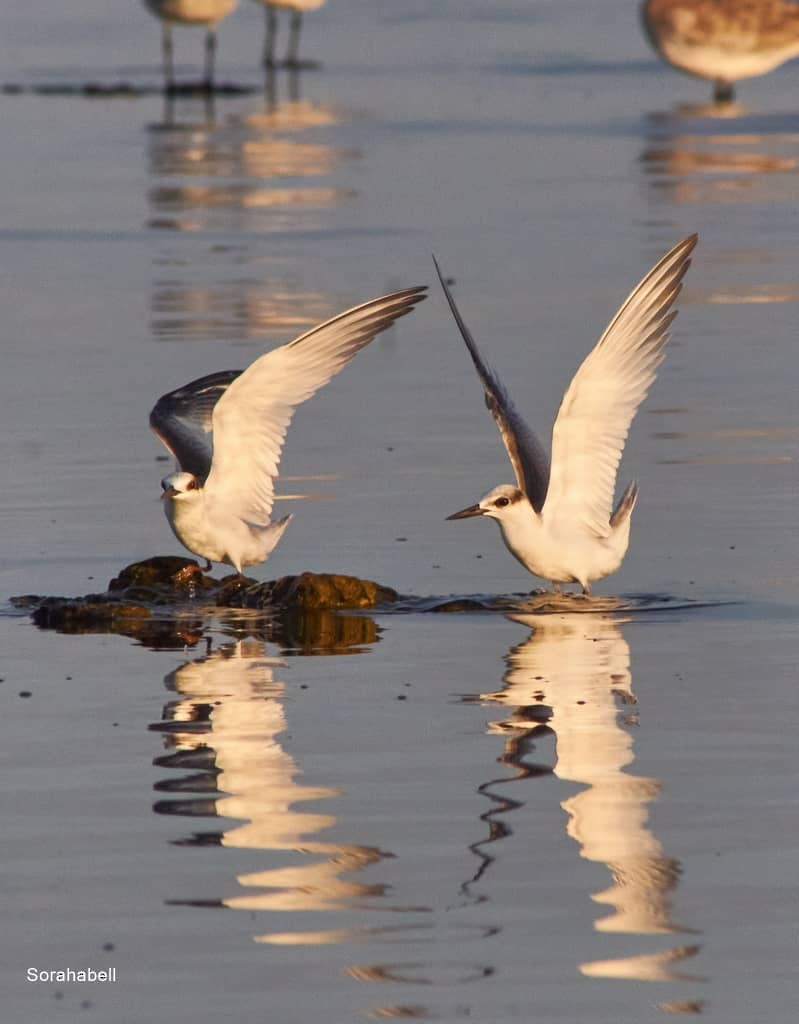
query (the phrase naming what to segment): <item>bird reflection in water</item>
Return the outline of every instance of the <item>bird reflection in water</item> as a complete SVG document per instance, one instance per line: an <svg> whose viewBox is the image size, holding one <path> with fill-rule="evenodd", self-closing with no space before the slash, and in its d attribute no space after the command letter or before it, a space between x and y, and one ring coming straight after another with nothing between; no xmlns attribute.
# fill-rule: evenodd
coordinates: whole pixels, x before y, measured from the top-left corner
<svg viewBox="0 0 799 1024"><path fill-rule="evenodd" d="M167 97L163 122L148 131L148 227L155 232L157 276L151 298L153 336L160 340L263 338L278 330L290 334L324 320L338 311L341 299L307 287L297 258L277 251L264 235L325 229L329 212L356 194L337 182L340 166L357 160L360 153L334 143L342 115L332 105L301 99L297 74L289 76L289 95L280 98L274 76L268 76L264 103L260 110L231 113L219 120L209 100L204 118L193 117L180 124L173 101ZM193 251L187 250L188 235L199 234ZM210 245L206 232L217 238Z"/></svg>
<svg viewBox="0 0 799 1024"><path fill-rule="evenodd" d="M313 837L337 823L335 815L301 809L304 802L332 800L340 792L334 788L301 784L297 778L301 770L279 741L287 726L284 704L286 685L275 676L285 663L267 656L264 642L250 637L209 650L205 657L186 663L167 676L165 685L177 695L165 707L163 720L150 727L163 734L168 753L154 760L156 765L190 773L163 779L155 788L171 795L155 803L155 813L191 818L206 817L230 820L216 832L198 832L174 841L179 846L203 845L281 853L292 863L237 875L238 893L217 898L204 893L191 900L173 902L251 911L327 911L348 909L383 895L384 886L360 882L347 877L391 855L367 846L321 842ZM256 934L255 941L283 944L343 942L349 933L342 929L331 931Z"/></svg>
<svg viewBox="0 0 799 1024"><path fill-rule="evenodd" d="M255 113L233 114L219 121L212 106L206 107L206 120L177 123L173 101L166 99L164 121L150 130L148 160L152 185L149 192L150 226L164 230L195 231L218 227L255 231L321 228L320 212L333 208L352 195L351 191L326 183L342 162L357 159L358 152L334 146L328 139L342 116L333 106L301 99L296 75L287 99L278 98L275 76L268 76L264 109Z"/></svg>
<svg viewBox="0 0 799 1024"><path fill-rule="evenodd" d="M670 934L681 930L671 919L671 898L680 878L679 862L667 855L647 824L649 804L659 796L660 785L656 780L632 775L629 770L634 758L632 735L627 727L636 719L636 700L632 688L629 648L621 631L621 619L583 614L558 615L514 615L509 618L531 629L530 637L510 650L502 690L481 695L481 701L510 708L510 717L490 724L489 731L506 736L505 760L519 772L517 778L540 774L546 769L532 770L524 758L536 738L553 732L556 744L555 777L585 787L561 804L568 816L567 834L579 844L581 857L607 866L614 883L591 898L612 910L595 922L596 931L642 935ZM653 981L686 979L677 966L699 950L695 945L678 945L661 952L580 964L582 975Z"/></svg>
<svg viewBox="0 0 799 1024"><path fill-rule="evenodd" d="M653 193L679 205L726 204L785 201L794 206L797 196L796 170L799 165L799 121L793 116L763 117L749 114L745 108L736 103L720 108L710 105L680 105L669 111L651 114L647 122L647 141L639 160Z"/></svg>

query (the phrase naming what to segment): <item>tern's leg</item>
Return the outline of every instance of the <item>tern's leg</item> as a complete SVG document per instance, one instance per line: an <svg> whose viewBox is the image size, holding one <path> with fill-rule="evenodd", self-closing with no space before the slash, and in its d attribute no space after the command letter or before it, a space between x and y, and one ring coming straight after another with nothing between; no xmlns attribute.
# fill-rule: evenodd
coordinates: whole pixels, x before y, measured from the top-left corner
<svg viewBox="0 0 799 1024"><path fill-rule="evenodd" d="M263 56L263 63L264 67L269 68L275 67L275 59L274 55L277 30L277 10L271 5L265 6L266 26Z"/></svg>
<svg viewBox="0 0 799 1024"><path fill-rule="evenodd" d="M294 67L288 71L288 97L293 102L297 102L300 98L300 73L298 67Z"/></svg>
<svg viewBox="0 0 799 1024"><path fill-rule="evenodd" d="M286 66L291 67L299 67L299 62L298 56L299 48L299 42L302 25L302 10L296 10L292 12L290 24L290 34L286 60Z"/></svg>
<svg viewBox="0 0 799 1024"><path fill-rule="evenodd" d="M734 101L734 87L733 83L719 79L714 82L714 101L717 103L725 103Z"/></svg>
<svg viewBox="0 0 799 1024"><path fill-rule="evenodd" d="M590 596L591 590L590 592L590 587L588 583L582 585L582 596Z"/></svg>
<svg viewBox="0 0 799 1024"><path fill-rule="evenodd" d="M561 588L560 583L553 580L551 581L553 592L557 595L561 595Z"/></svg>
<svg viewBox="0 0 799 1024"><path fill-rule="evenodd" d="M211 571L212 569L212 564L210 560L206 560L206 563L204 567L202 567L202 571L207 573Z"/></svg>
<svg viewBox="0 0 799 1024"><path fill-rule="evenodd" d="M162 51L165 92L170 94L174 89L174 57L171 25L166 20L163 24L162 37Z"/></svg>
<svg viewBox="0 0 799 1024"><path fill-rule="evenodd" d="M214 69L216 45L216 34L214 28L209 28L206 34L205 51L205 69L204 86L208 92L213 91L214 85Z"/></svg>

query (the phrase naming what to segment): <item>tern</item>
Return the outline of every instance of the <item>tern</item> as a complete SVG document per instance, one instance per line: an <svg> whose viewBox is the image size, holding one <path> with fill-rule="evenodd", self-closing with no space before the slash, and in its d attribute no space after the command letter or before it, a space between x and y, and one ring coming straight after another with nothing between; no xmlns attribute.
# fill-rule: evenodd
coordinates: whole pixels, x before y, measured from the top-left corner
<svg viewBox="0 0 799 1024"><path fill-rule="evenodd" d="M266 22L266 30L263 57L263 65L269 69L277 66L274 52L277 33L278 15L277 10L281 8L290 11L289 42L284 67L295 68L300 66L298 55L300 37L304 12L320 8L327 0L256 0L265 6Z"/></svg>
<svg viewBox="0 0 799 1024"><path fill-rule="evenodd" d="M714 100L719 103L734 99L734 83L741 79L762 75L799 55L799 4L790 0L646 0L640 7L644 30L652 46L664 60L688 74L714 82Z"/></svg>
<svg viewBox="0 0 799 1024"><path fill-rule="evenodd" d="M224 371L206 376L161 397L150 413L150 426L177 460L179 469L162 480L164 510L174 534L188 550L210 562L225 562L242 574L243 567L263 563L280 540L292 517L270 520L274 497L274 483L287 430L297 406L311 397L377 336L424 299L425 287L412 287L376 298L334 317L296 339L259 357L245 371Z"/></svg>
<svg viewBox="0 0 799 1024"><path fill-rule="evenodd" d="M149 11L161 19L163 24L162 45L165 85L166 92L171 92L175 90L172 32L173 23L181 25L206 27L204 86L209 92L213 90L216 43L216 25L237 7L239 0L142 0Z"/></svg>
<svg viewBox="0 0 799 1024"><path fill-rule="evenodd" d="M635 481L629 484L612 510L617 470L632 419L655 378L676 312L671 308L679 294L698 237L695 233L671 249L634 289L576 373L564 395L552 431L551 458L516 409L502 383L483 358L454 301L437 261L436 267L446 298L484 388L486 404L496 421L516 477L516 485L503 484L488 492L479 502L448 517L455 520L484 515L497 521L506 547L532 574L551 581L555 592L560 593L560 583L579 583L587 596L591 583L619 569L628 548L631 516L639 490Z"/></svg>

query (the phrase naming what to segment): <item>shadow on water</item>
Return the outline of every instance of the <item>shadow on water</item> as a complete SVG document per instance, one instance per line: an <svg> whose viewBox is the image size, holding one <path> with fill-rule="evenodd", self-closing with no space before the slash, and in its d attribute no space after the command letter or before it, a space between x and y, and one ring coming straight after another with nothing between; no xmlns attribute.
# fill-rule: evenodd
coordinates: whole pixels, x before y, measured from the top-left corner
<svg viewBox="0 0 799 1024"><path fill-rule="evenodd" d="M578 846L580 858L605 865L612 878L612 886L590 896L594 902L610 909L593 924L596 932L642 936L696 932L673 921L671 901L682 873L678 859L666 853L648 823L648 806L660 796L660 782L633 774L634 748L632 729L641 713L633 690L629 648L621 629L629 619L619 616L512 614L509 619L531 630L527 638L509 649L501 690L463 698L467 701L504 709L506 717L490 723L487 732L504 738L504 752L498 761L514 770L513 778L492 778L478 790L495 805L481 817L490 830L488 836L470 847L481 864L462 890L471 898L473 886L487 875L499 853L497 844L512 834L512 814L524 805L515 783L554 776L583 788L560 804L567 816L565 830ZM700 951L698 943L680 944L661 949L577 964L577 968L584 976L636 981L703 981L680 967ZM556 757L551 767L531 759L539 740L554 736ZM667 1004L671 1013L680 1005L696 1008L702 1004ZM514 799L504 791L510 780L514 783Z"/></svg>

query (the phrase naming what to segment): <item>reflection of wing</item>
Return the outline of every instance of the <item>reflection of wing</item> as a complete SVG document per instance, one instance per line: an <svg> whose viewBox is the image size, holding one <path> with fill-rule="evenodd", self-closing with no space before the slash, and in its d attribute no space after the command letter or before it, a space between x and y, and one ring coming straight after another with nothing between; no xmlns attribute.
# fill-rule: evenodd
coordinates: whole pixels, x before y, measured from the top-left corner
<svg viewBox="0 0 799 1024"><path fill-rule="evenodd" d="M504 689L493 697L503 703L522 706L529 705L535 693L546 692L548 702L559 717L570 721L574 715L579 722L591 721L608 744L616 732L625 750L630 746L629 735L615 727L617 712L613 694L621 696L625 703L634 703L630 665L630 650L620 628L625 619L579 614L513 614L507 617L534 631L524 642L513 647L508 655ZM585 756L593 763L600 754L592 739ZM619 765L627 762L627 754L620 756ZM579 773L567 776L579 780Z"/></svg>
<svg viewBox="0 0 799 1024"><path fill-rule="evenodd" d="M634 703L629 647L622 633L623 619L574 613L561 615L515 614L508 617L532 629L531 635L508 652L505 688L490 699L516 708L502 732L521 726L531 728L541 722L529 709L550 709L545 722L555 735L557 758L553 772L558 778L585 786L560 804L568 815L567 834L579 844L582 858L607 865L614 884L591 897L595 902L611 907L613 912L594 923L596 930L604 933L663 934L677 930L671 916L671 896L679 880L679 863L667 856L647 822L649 804L657 798L661 788L657 780L634 775L632 768L634 757L633 736L620 720L617 697L627 704ZM675 976L668 964L690 954L677 947L666 953L579 965L585 974L657 980Z"/></svg>
<svg viewBox="0 0 799 1024"><path fill-rule="evenodd" d="M213 410L214 451L212 468L205 487L206 498L229 509L231 514L250 522L261 523L267 521L273 504L273 479L277 473L286 432L297 405L309 398L347 364L366 345L424 298L425 287L414 287L377 298L343 313L287 344L260 357L233 382Z"/></svg>
<svg viewBox="0 0 799 1024"><path fill-rule="evenodd" d="M550 479L545 515L575 523L601 537L608 536L617 469L632 419L655 377L676 311L668 312L681 291L681 281L691 263L689 257L696 244L698 235L691 235L666 254L632 292L575 375L564 396L553 428Z"/></svg>
<svg viewBox="0 0 799 1024"><path fill-rule="evenodd" d="M212 430L212 414L215 405L230 385L243 371L237 370L212 373L160 397L151 411L149 421L153 430L177 460L182 470L194 474L203 484L210 471L213 451Z"/></svg>
<svg viewBox="0 0 799 1024"><path fill-rule="evenodd" d="M537 437L518 412L505 389L491 368L485 362L469 330L463 320L437 262L433 257L440 281L449 305L485 390L485 402L497 425L509 456L519 488L524 492L537 512L541 511L546 496L549 476L549 466L545 452Z"/></svg>

